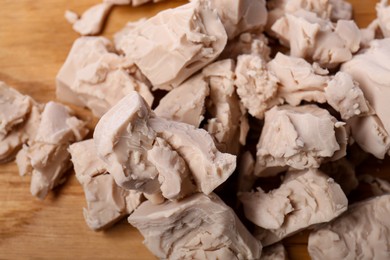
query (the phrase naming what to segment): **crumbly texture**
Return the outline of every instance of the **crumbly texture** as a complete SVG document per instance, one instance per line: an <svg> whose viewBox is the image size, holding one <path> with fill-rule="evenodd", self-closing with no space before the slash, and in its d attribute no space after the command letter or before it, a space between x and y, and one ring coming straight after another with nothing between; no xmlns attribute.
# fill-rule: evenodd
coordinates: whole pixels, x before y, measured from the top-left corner
<svg viewBox="0 0 390 260"><path fill-rule="evenodd" d="M239 194L239 199L243 203L245 215L250 221L257 225L256 236L264 246L270 245L311 225L330 221L338 216L342 213L347 210L348 200L338 184L332 179L323 173L317 170L310 169L310 170L295 172L288 172L287 176L282 184L279 188L266 193L259 188L257 192L246 192Z"/></svg>
<svg viewBox="0 0 390 260"><path fill-rule="evenodd" d="M328 224L321 227L311 233L309 237L308 248L309 253L312 259L322 259L326 258L337 259L388 259L390 256L390 243L389 239L390 223L388 216L390 212L390 195L384 195L366 201L351 205L346 213L337 219Z"/></svg>
<svg viewBox="0 0 390 260"><path fill-rule="evenodd" d="M83 212L87 225L94 230L107 229L125 216L145 237L144 244L160 259L287 259L286 251L280 241L304 229L314 229L310 237L309 250L313 259L385 259L389 258L388 182L369 176L354 174L358 163L355 149L361 149L383 160L390 149L390 120L388 114L390 58L389 26L390 12L387 0L377 3L377 18L366 28L360 30L352 19L352 5L342 0L192 0L184 5L163 11L151 17L129 22L111 40L98 36L79 37L74 43L64 64L57 75L57 96L59 100L87 108L100 119L93 133L93 139L82 141L87 134L86 123L76 117L70 109L58 103L48 102L44 107L0 82L0 162L11 160L15 155L20 175L31 174L31 192L42 200L50 190L64 182L67 171L72 165L85 194L86 205ZM85 11L81 16L71 11L65 11L65 17L81 35L94 35L102 32L105 19L114 5L138 5L159 0L105 0ZM347 194L353 195L360 182L367 182L374 195L381 196L348 207ZM228 204L241 211L251 229L246 229L232 210L213 191L227 199ZM274 184L272 191L262 184L270 181Z"/></svg>
<svg viewBox="0 0 390 260"><path fill-rule="evenodd" d="M144 202L128 219L130 224L138 228L141 233L145 238L144 244L158 257L165 259L181 259L185 258L204 259L259 259L261 252L261 245L246 229L237 217L232 209L225 204L217 195L213 194L207 196L203 194L197 194L177 202L166 202L160 205L154 205L149 202Z"/></svg>
<svg viewBox="0 0 390 260"><path fill-rule="evenodd" d="M30 190L33 196L43 200L48 194L51 189L64 182L67 170L71 167L70 156L68 149L69 145L74 142L81 141L89 131L85 128L86 123L76 118L71 110L67 107L58 103L52 102L48 102L45 106L40 118L39 124L37 128L35 137L29 140L28 144L23 146L23 150L19 153L17 162L22 175L31 174L31 181Z"/></svg>

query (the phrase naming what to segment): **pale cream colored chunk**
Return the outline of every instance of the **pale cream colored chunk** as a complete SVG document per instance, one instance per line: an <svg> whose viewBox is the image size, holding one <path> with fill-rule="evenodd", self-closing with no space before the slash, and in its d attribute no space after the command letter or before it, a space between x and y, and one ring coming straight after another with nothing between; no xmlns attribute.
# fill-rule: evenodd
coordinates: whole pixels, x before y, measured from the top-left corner
<svg viewBox="0 0 390 260"><path fill-rule="evenodd" d="M221 0L210 0L211 6L213 8L215 8L226 30L229 39L232 39L239 34L244 32L258 30L262 30L265 25L267 21L267 13L266 4L265 0L237 0L233 1Z"/></svg>
<svg viewBox="0 0 390 260"><path fill-rule="evenodd" d="M77 32L82 35L95 35L101 32L105 19L112 7L112 4L106 3L102 3L93 6L84 12L78 20L73 23L73 29Z"/></svg>
<svg viewBox="0 0 390 260"><path fill-rule="evenodd" d="M176 8L165 10L136 27L126 38L122 43L122 50L126 55L127 60L134 61L142 72L150 81L155 88L168 90L178 86L182 82L204 66L216 59L225 47L227 40L226 32L216 12L211 9L208 2L202 1L195 1Z"/></svg>
<svg viewBox="0 0 390 260"><path fill-rule="evenodd" d="M328 71L321 68L318 64L314 63L312 65L303 59L285 55L278 52L274 59L269 62L267 66L268 70L277 78L280 83L280 86L278 90L277 96L293 106L297 106L303 101L322 103L327 102L324 94L324 89L327 85L328 79L329 81Z"/></svg>
<svg viewBox="0 0 390 260"><path fill-rule="evenodd" d="M314 13L301 10L291 14L287 14L275 22L272 29L277 35L283 44L290 47L291 52L291 56L304 58L313 61L318 62L322 67L333 68L337 66L341 63L350 60L352 56L360 47L360 32L358 27L353 21L339 20L335 27L329 20L321 19Z"/></svg>
<svg viewBox="0 0 390 260"><path fill-rule="evenodd" d="M347 120L355 116L362 116L367 115L370 111L369 105L365 98L363 93L358 84L354 82L352 78L348 73L342 72L338 72L333 79L329 81L327 86L325 89L325 94L328 104L332 106L335 110L339 112L343 120Z"/></svg>
<svg viewBox="0 0 390 260"><path fill-rule="evenodd" d="M202 74L196 74L168 93L161 99L159 104L154 111L157 116L172 120L189 124L198 127L203 119L203 115L205 111L205 104L206 98L209 94L209 86Z"/></svg>
<svg viewBox="0 0 390 260"><path fill-rule="evenodd" d="M64 173L71 167L70 159L70 155L67 150L69 145L74 142L81 141L88 132L85 126L85 122L81 121L72 115L72 111L68 108L60 104L53 102L48 102L43 110L35 138L29 140L28 145L25 145L17 163L21 163L18 168L22 170L21 175L28 173L32 174L30 190L32 194L40 199L44 199L50 190L62 183L65 179ZM23 162L20 158L24 158Z"/></svg>
<svg viewBox="0 0 390 260"><path fill-rule="evenodd" d="M288 257L287 252L285 248L282 243L279 243L263 248L260 260L288 260Z"/></svg>
<svg viewBox="0 0 390 260"><path fill-rule="evenodd" d="M6 137L7 133L11 131L13 127L23 122L26 118L31 109L32 101L28 96L23 95L17 91L12 88L8 86L3 82L0 81L0 138Z"/></svg>
<svg viewBox="0 0 390 260"><path fill-rule="evenodd" d="M153 143L156 137L155 131L150 128L148 121L151 116L151 110L142 98L136 92L132 92L121 100L115 105L101 118L96 127L94 133L94 139L98 155L107 165L107 169L114 178L117 184L126 189L133 189L151 194L155 193L159 191L158 172L153 164L147 160L147 151L152 149Z"/></svg>
<svg viewBox="0 0 390 260"><path fill-rule="evenodd" d="M257 192L244 192L239 195L239 199L243 203L245 215L249 220L261 228L256 231L257 238L261 241L264 246L272 244L303 229L319 223L327 222L335 218L348 209L348 200L338 184L320 171L313 169L297 172L289 172L287 177L279 188L266 193L259 188Z"/></svg>
<svg viewBox="0 0 390 260"><path fill-rule="evenodd" d="M268 15L267 26L267 32L270 32L270 29L275 22L286 14L293 14L301 9L314 13L319 17L323 19L329 19L335 22L341 19L346 20L350 20L352 17L352 5L344 0L272 0L267 2L267 6L269 11Z"/></svg>
<svg viewBox="0 0 390 260"><path fill-rule="evenodd" d="M145 238L144 243L155 256L162 259L260 259L262 244L252 236L237 217L232 209L225 205L223 201L213 193L208 196L201 194L196 194L177 202L165 202L164 204L154 205L149 202L145 202L140 205L129 218L129 223L137 228Z"/></svg>
<svg viewBox="0 0 390 260"><path fill-rule="evenodd" d="M294 107L286 105L287 106L275 107L265 113L265 122L257 148L256 174L261 176L261 172L270 167L285 166L289 166L296 169L314 168L318 168L324 160L335 160L345 156L346 152L347 138L345 129L342 122L338 122L337 119L330 115L328 111L320 108L314 105L309 105Z"/></svg>
<svg viewBox="0 0 390 260"><path fill-rule="evenodd" d="M69 148L71 158L77 178L84 190L87 206L83 211L85 220L88 226L94 230L100 230L108 228L127 215L129 215L141 202L142 194L136 191L125 190L118 186L111 175L107 172L105 164L97 155L94 141L91 139L85 141L72 144Z"/></svg>
<svg viewBox="0 0 390 260"><path fill-rule="evenodd" d="M196 187L192 182L190 172L186 163L180 156L177 152L172 149L168 143L161 138L157 137L153 145L152 149L148 151L147 157L150 162L154 164L159 173L158 179L161 186L162 196L170 200L177 200L182 198L196 191Z"/></svg>
<svg viewBox="0 0 390 260"><path fill-rule="evenodd" d="M235 69L236 77L235 83L237 87L237 93L242 103L251 115L260 119L264 118L264 112L273 106L278 104L279 102L276 98L278 87L278 83L279 81L272 72L268 71L264 60L260 56L252 54L253 55L242 55L238 56L236 70Z"/></svg>
<svg viewBox="0 0 390 260"><path fill-rule="evenodd" d="M246 116L246 112L240 109L240 102L235 90L234 81L235 74L234 73L235 65L232 59L218 61L209 65L203 69L202 74L207 78L210 88L210 98L207 110L211 118L209 119L205 128L216 140L218 149L223 152L228 152L234 154L238 154L240 148L240 144L246 144L241 142L243 138L246 139L246 133L244 128L241 132L241 124L245 124Z"/></svg>
<svg viewBox="0 0 390 260"><path fill-rule="evenodd" d="M390 59L390 38L384 38L386 39L372 41L369 48L365 51L354 56L352 60L343 64L341 70L350 74L355 81L358 82L360 87L369 103L375 111L387 132L390 133L390 121L389 112L390 106L389 102L390 98L390 63L388 62Z"/></svg>
<svg viewBox="0 0 390 260"><path fill-rule="evenodd" d="M246 54L251 54L260 55L262 59L266 61L270 60L270 56L271 50L268 44L268 38L263 34L258 32L252 33L246 32L248 33L243 33L236 37L236 38L229 41L228 42L224 50L221 54L219 58L222 59L230 58L235 60L239 55Z"/></svg>
<svg viewBox="0 0 390 260"><path fill-rule="evenodd" d="M381 0L376 6L376 10L378 21L379 26L385 38L386 37L390 37L390 7L388 3L388 0Z"/></svg>
<svg viewBox="0 0 390 260"><path fill-rule="evenodd" d="M58 98L63 101L82 106L85 106L92 110L95 116L100 117L122 98L132 91L138 91L147 101L151 105L154 99L147 85L128 74L127 70L129 65L125 63L124 58L111 52L113 48L112 44L105 38L101 37L81 37L75 41L69 54L67 59L56 77L57 85L56 93Z"/></svg>
<svg viewBox="0 0 390 260"><path fill-rule="evenodd" d="M348 260L361 259L390 259L390 194L377 197L350 206L347 212L335 220L312 232L309 237L308 248L309 253L312 259L316 260L323 259L344 259Z"/></svg>
<svg viewBox="0 0 390 260"><path fill-rule="evenodd" d="M31 97L23 95L17 91L0 81L0 163L9 161L13 159L18 151L22 148L22 145L35 136L37 126L39 122L40 107Z"/></svg>
<svg viewBox="0 0 390 260"><path fill-rule="evenodd" d="M286 14L292 14L302 9L311 12L324 19L328 19L330 16L332 8L328 0L272 0L267 1L267 5L269 12L268 11L267 29L268 32L272 26L275 22Z"/></svg>
<svg viewBox="0 0 390 260"><path fill-rule="evenodd" d="M94 133L94 138L99 156L107 163L107 169L113 176L118 185L127 189L134 189L151 194L160 192L159 174L163 174L160 179L164 178L164 173L158 173L165 167L158 161L159 167L147 159L149 151L152 149L157 137L163 138L172 149L172 153L161 148L161 152L167 152L167 156L173 155L177 159L173 151L180 155L188 166L199 191L209 194L229 177L235 169L236 157L232 155L219 152L216 148L212 138L206 131L187 124L164 119L155 116L142 98L134 92L124 98L104 115L98 123Z"/></svg>
<svg viewBox="0 0 390 260"><path fill-rule="evenodd" d="M210 194L214 189L227 180L236 168L236 156L226 153L222 153L218 151L209 133L202 129L197 129L190 125L183 123L173 121L169 121L161 118L150 118L149 121L150 127L156 132L158 136L164 139L175 150L180 154L187 164L192 174L192 176L198 188L198 190L206 194Z"/></svg>
<svg viewBox="0 0 390 260"><path fill-rule="evenodd" d="M358 117L354 117L347 121L348 126L351 130L351 134L353 139L365 152L373 154L376 157L380 159L384 159L385 155L389 152L390 148L390 137L377 115L370 115L372 116Z"/></svg>

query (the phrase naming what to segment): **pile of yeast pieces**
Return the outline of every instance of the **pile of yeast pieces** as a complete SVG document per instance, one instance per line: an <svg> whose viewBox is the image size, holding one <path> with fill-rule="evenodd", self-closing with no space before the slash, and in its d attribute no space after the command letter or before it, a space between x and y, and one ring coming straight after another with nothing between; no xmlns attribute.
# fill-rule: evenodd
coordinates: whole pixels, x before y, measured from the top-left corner
<svg viewBox="0 0 390 260"><path fill-rule="evenodd" d="M93 133L93 139L84 140L88 132L85 122L77 118L69 108L59 103L40 104L1 82L0 91L0 163L15 159L22 175L31 174L31 194L43 200L50 190L64 181L71 166L84 190L87 205L84 211L85 221L92 230L106 229L124 217L145 237L144 243L155 256L162 259L287 259L281 240L305 229L311 230L307 249L313 259L390 259L390 184L371 175L355 176L355 169L368 154L383 160L390 149L390 37L390 7L385 0L376 4L377 18L366 29L359 29L352 19L352 5L342 0L195 0L176 8L165 10L150 18L129 23L110 40L99 36L82 36L75 41L64 64L57 76L57 96L60 101L88 108L100 119ZM95 35L99 33L105 17L114 4L143 4L146 0L108 0L88 10L80 17L68 10L65 16L82 35ZM360 181L369 184L373 197L348 205L347 195L358 186ZM275 179L272 190L261 185Z"/></svg>

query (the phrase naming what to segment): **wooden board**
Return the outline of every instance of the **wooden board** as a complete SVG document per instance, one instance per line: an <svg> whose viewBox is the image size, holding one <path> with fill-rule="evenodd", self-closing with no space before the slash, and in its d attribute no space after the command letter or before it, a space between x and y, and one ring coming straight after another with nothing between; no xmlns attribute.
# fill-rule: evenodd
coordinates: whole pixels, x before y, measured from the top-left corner
<svg viewBox="0 0 390 260"><path fill-rule="evenodd" d="M88 229L83 219L82 208L85 204L83 191L72 173L66 183L50 194L46 200L40 201L31 196L29 190L30 177L19 177L15 162L0 165L0 259L23 259L27 258L64 259L88 259L93 257L100 259L155 259L142 244L142 238L136 229L132 228L125 220L106 232L94 232ZM64 61L73 42L78 36L63 17L64 11L70 9L80 13L100 0L2 0L0 10L0 79L40 102L55 100L55 76ZM109 18L103 35L110 37L128 21L155 14L160 10L179 5L186 1L170 1L136 8L128 6L115 7ZM306 245L307 233L303 232L286 240L286 245L291 259L307 259ZM364 1L354 0L355 18L360 26L365 26L373 19L375 0ZM384 176L390 172L389 164L378 166L373 171L369 164L364 168L360 168L362 172L374 172ZM78 115L91 121L91 127L95 122L88 111L76 107ZM372 160L372 164L377 162Z"/></svg>

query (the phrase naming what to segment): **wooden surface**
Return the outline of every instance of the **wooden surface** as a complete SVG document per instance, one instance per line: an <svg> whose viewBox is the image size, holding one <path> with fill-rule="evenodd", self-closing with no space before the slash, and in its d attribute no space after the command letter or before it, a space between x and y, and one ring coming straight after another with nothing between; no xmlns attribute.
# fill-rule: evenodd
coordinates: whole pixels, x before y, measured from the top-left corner
<svg viewBox="0 0 390 260"><path fill-rule="evenodd" d="M44 202L31 197L29 190L30 177L19 177L15 162L0 165L0 259L71 259L88 259L92 258L105 259L155 259L142 244L142 237L125 220L106 232L94 232L88 229L83 218L82 209L85 204L83 192L72 172L68 181L49 195ZM55 99L55 76L64 61L73 42L78 36L63 17L64 10L70 9L80 13L100 0L2 0L0 10L0 79L40 102L45 102ZM128 6L115 7L109 18L103 35L110 37L128 21L155 14L160 10L181 4L186 1L170 1L136 8ZM285 244L291 259L307 259L306 245L307 233L303 232L286 240ZM375 0L354 0L355 18L360 26L365 26L373 19ZM384 176L390 172L389 163L378 165L374 159L364 167L359 169L360 172L374 173ZM94 121L88 111L77 108L78 115L90 120L92 126Z"/></svg>

